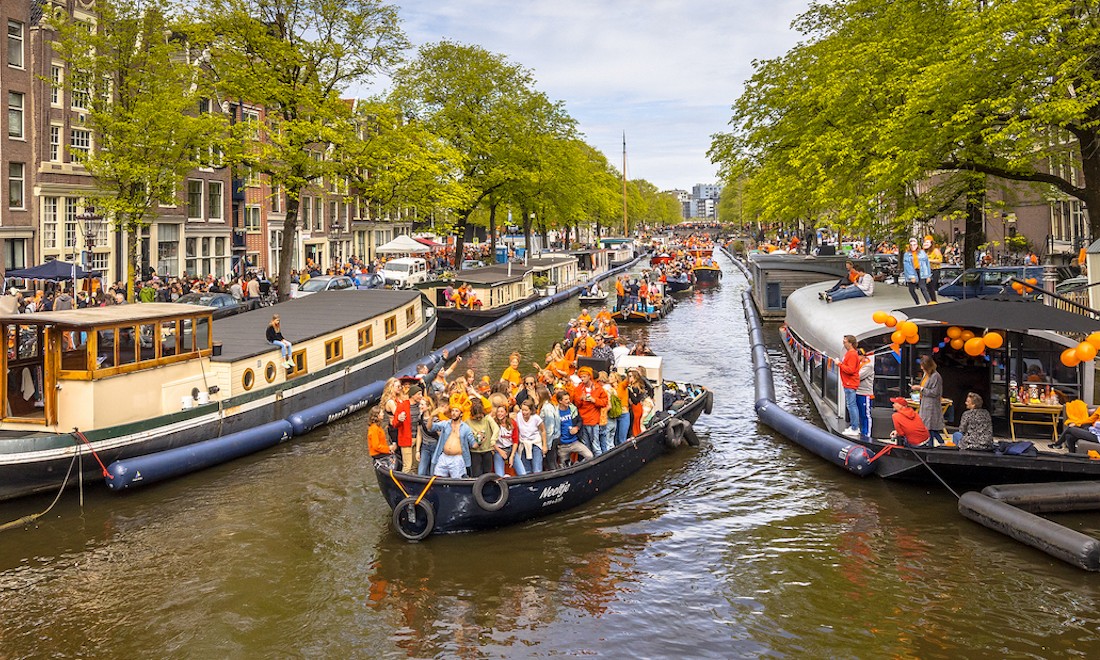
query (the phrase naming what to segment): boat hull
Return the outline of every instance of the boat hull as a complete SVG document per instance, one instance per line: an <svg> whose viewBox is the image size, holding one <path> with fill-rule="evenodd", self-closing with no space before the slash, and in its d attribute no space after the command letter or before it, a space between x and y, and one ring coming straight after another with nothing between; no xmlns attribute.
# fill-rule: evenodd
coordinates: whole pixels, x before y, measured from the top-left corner
<svg viewBox="0 0 1100 660"><path fill-rule="evenodd" d="M437 314L439 318L439 330L470 330L479 327L496 320L513 311L538 300L539 296L535 295L511 304L489 309L474 310L451 307L437 307Z"/></svg>
<svg viewBox="0 0 1100 660"><path fill-rule="evenodd" d="M106 467L114 461L176 448L250 429L288 416L391 376L402 366L422 358L431 352L435 340L436 322L435 317L420 330L404 340L395 352L392 346L382 347L353 368L344 363L316 372L312 378L299 378L275 388L269 388L222 403L214 402L183 411L130 424L84 432L92 448L71 434L48 434L0 440L0 500L7 500L59 488L68 473L70 483L75 483L81 470L88 481L102 478L103 474L92 451Z"/></svg>
<svg viewBox="0 0 1100 660"><path fill-rule="evenodd" d="M665 440L667 422L662 422L601 456L566 468L520 477L507 477L508 496L506 504L497 511L487 511L478 505L473 495L474 480L441 478L430 481L429 477L393 472L376 463L375 473L382 493L392 510L409 495L416 497L423 494L423 500L430 504L435 514L433 533L453 533L479 531L523 522L569 509L584 504L637 472L649 462L670 450ZM693 424L702 413L711 392L707 391L693 399L669 419L683 419Z"/></svg>
<svg viewBox="0 0 1100 660"><path fill-rule="evenodd" d="M693 270L696 286L702 287L715 286L719 284L722 278L722 272L720 268L697 268Z"/></svg>
<svg viewBox="0 0 1100 660"><path fill-rule="evenodd" d="M614 312L613 319L618 323L650 323L659 320L669 313L674 305L671 299L665 298L660 307L651 312L632 311L628 312Z"/></svg>
<svg viewBox="0 0 1100 660"><path fill-rule="evenodd" d="M692 281L683 282L675 281L668 281L664 284L666 292L671 293L679 293L691 291L694 285Z"/></svg>

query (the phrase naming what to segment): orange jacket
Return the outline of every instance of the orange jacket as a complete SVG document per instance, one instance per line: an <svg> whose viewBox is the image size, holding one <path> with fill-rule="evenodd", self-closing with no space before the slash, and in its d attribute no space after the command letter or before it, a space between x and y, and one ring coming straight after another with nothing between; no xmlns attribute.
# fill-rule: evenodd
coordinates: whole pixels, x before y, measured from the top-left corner
<svg viewBox="0 0 1100 660"><path fill-rule="evenodd" d="M583 383L577 385L572 392L572 401L577 408L583 425L591 426L598 425L600 421L600 411L609 405L608 394L599 382L589 381L587 386ZM592 401L586 400L586 395L591 395Z"/></svg>
<svg viewBox="0 0 1100 660"><path fill-rule="evenodd" d="M856 350L850 348L838 365L842 387L848 389L856 389L859 385L860 358Z"/></svg>
<svg viewBox="0 0 1100 660"><path fill-rule="evenodd" d="M930 434L924 423L913 409L907 406L899 412L895 412L892 416L894 428L898 435L904 437L909 444L916 445L922 444L929 439Z"/></svg>
<svg viewBox="0 0 1100 660"><path fill-rule="evenodd" d="M371 457L375 457L387 455L391 453L387 436L384 430L376 424L370 424L368 431L368 443L369 453Z"/></svg>

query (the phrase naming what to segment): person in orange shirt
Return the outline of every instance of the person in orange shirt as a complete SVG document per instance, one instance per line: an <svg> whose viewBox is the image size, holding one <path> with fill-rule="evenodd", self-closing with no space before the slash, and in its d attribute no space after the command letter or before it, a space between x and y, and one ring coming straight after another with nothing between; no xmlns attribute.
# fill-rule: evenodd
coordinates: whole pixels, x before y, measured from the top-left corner
<svg viewBox="0 0 1100 660"><path fill-rule="evenodd" d="M369 417L369 426L367 435L369 455L373 459L383 458L388 456L392 456L393 448L390 443L385 430L382 428L383 416L383 410L381 406L377 406L371 410Z"/></svg>
<svg viewBox="0 0 1100 660"><path fill-rule="evenodd" d="M591 329L591 325L593 320L589 313L586 307L577 318L578 324L585 328Z"/></svg>
<svg viewBox="0 0 1100 660"><path fill-rule="evenodd" d="M603 386L593 380L594 373L592 369L586 366L579 369L578 374L581 381L571 392L572 401L577 408L581 423L579 438L597 457L603 452L599 441L601 410L609 406L609 401L607 393Z"/></svg>
<svg viewBox="0 0 1100 660"><path fill-rule="evenodd" d="M586 327L582 327L578 335L573 344L573 349L577 358L584 357L591 357L595 344L595 340L590 336Z"/></svg>
<svg viewBox="0 0 1100 660"><path fill-rule="evenodd" d="M610 312L605 305L596 316L595 319L597 323L603 322L604 323L610 322L612 317Z"/></svg>
<svg viewBox="0 0 1100 660"><path fill-rule="evenodd" d="M451 383L449 390L449 397L448 401L450 406L460 408L463 412L463 420L468 419L470 414L471 401L468 384L464 377L460 377Z"/></svg>
<svg viewBox="0 0 1100 660"><path fill-rule="evenodd" d="M625 306L626 300L626 294L623 279L626 276L619 276L616 280L616 284L615 284L617 300L615 310L621 310Z"/></svg>
<svg viewBox="0 0 1100 660"><path fill-rule="evenodd" d="M512 386L513 390L517 389L522 383L522 376L518 370L522 356L517 352L513 352L509 358L509 365L502 374L501 379L509 382Z"/></svg>

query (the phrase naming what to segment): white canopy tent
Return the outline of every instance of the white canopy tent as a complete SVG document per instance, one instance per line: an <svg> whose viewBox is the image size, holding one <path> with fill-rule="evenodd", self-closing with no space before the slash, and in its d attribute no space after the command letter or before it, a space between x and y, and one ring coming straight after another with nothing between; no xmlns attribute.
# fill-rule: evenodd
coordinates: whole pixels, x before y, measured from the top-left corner
<svg viewBox="0 0 1100 660"><path fill-rule="evenodd" d="M431 248L419 242L407 235L400 235L376 249L376 252L380 254L419 254L429 252Z"/></svg>

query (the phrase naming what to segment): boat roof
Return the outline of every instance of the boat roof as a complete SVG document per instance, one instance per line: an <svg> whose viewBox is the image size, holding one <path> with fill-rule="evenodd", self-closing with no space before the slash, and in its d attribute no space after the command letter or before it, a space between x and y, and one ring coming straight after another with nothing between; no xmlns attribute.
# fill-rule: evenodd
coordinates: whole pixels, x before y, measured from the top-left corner
<svg viewBox="0 0 1100 660"><path fill-rule="evenodd" d="M564 255L545 255L537 257L532 257L528 258L527 263L528 268L533 269L541 269L548 268L553 266L567 264L575 262L574 256L570 254Z"/></svg>
<svg viewBox="0 0 1100 660"><path fill-rule="evenodd" d="M861 340L865 338L883 334L886 327L873 321L872 316L875 311L889 311L912 306L912 300L907 288L876 281L872 296L827 303L819 299L818 294L830 288L837 280L831 279L824 282L808 285L791 293L787 299L786 310L786 323L805 343L828 355L840 356L844 354L843 337L850 334ZM921 326L933 324L916 322Z"/></svg>
<svg viewBox="0 0 1100 660"><path fill-rule="evenodd" d="M283 336L292 343L316 338L365 321L401 307L420 298L419 290L396 290L372 289L319 292L305 297L289 300L273 307L228 317L214 321L213 331L214 341L222 343L222 354L211 358L214 362L231 362L260 355L273 350L273 346L266 341L266 330L274 313L279 314Z"/></svg>
<svg viewBox="0 0 1100 660"><path fill-rule="evenodd" d="M161 319L191 314L212 313L214 308L205 306L174 303L136 303L50 312L37 312L30 314L10 314L0 315L0 323L30 325L59 325L82 328L130 323L151 322Z"/></svg>
<svg viewBox="0 0 1100 660"><path fill-rule="evenodd" d="M508 265L504 264L459 271L454 274L453 281L474 284L486 284L491 285L502 284L522 280L529 269L521 264L513 264L510 270Z"/></svg>

